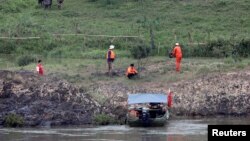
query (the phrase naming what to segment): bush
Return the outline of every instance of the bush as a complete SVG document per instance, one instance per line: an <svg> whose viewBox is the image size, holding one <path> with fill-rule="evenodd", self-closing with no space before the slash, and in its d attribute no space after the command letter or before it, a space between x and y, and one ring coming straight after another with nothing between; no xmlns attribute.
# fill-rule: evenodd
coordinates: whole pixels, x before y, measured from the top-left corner
<svg viewBox="0 0 250 141"><path fill-rule="evenodd" d="M20 116L15 114L11 114L7 115L4 119L3 124L5 127L22 127L24 125L24 121L23 117Z"/></svg>
<svg viewBox="0 0 250 141"><path fill-rule="evenodd" d="M23 55L25 56L20 56L17 60L18 67L19 66L25 66L31 63L35 62L36 58L33 56L27 55Z"/></svg>
<svg viewBox="0 0 250 141"><path fill-rule="evenodd" d="M108 115L104 114L97 114L99 115L95 115L94 118L94 124L101 125L106 125L110 124L114 122L114 119Z"/></svg>
<svg viewBox="0 0 250 141"><path fill-rule="evenodd" d="M227 57L230 53L231 55L232 50L232 46L229 46L229 42L225 40L221 39L217 39L219 40L212 41L206 45L204 54L207 53L212 57Z"/></svg>
<svg viewBox="0 0 250 141"><path fill-rule="evenodd" d="M131 48L130 51L133 58L137 59L141 59L145 58L149 56L151 51L150 47L143 44L140 44L136 46Z"/></svg>
<svg viewBox="0 0 250 141"><path fill-rule="evenodd" d="M249 57L250 55L250 39L246 40L243 39L240 43L235 46L234 51L236 51L239 56L242 57Z"/></svg>
<svg viewBox="0 0 250 141"><path fill-rule="evenodd" d="M228 40L222 39L217 39L219 40L210 41L209 43L205 44L199 45L193 48L191 55L191 56L200 57L216 57L220 58L223 57L227 57L231 56L233 49L233 47Z"/></svg>
<svg viewBox="0 0 250 141"><path fill-rule="evenodd" d="M193 48L192 48L190 56L201 57L234 57L232 58L246 57L250 56L250 40L248 39L244 39L238 42L234 43L234 44L229 41L231 40L219 39L210 42L204 45L199 45Z"/></svg>

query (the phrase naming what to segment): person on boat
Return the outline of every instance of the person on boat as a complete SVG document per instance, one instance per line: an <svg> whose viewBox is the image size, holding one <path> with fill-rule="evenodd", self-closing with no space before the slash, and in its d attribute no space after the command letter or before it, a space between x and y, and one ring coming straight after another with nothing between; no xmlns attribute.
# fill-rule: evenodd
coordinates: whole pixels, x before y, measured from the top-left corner
<svg viewBox="0 0 250 141"><path fill-rule="evenodd" d="M149 103L149 106L147 106L151 109L163 109L164 105L163 103Z"/></svg>
<svg viewBox="0 0 250 141"><path fill-rule="evenodd" d="M129 114L134 117L138 117L139 116L139 112L137 110L135 105L131 105L129 108Z"/></svg>

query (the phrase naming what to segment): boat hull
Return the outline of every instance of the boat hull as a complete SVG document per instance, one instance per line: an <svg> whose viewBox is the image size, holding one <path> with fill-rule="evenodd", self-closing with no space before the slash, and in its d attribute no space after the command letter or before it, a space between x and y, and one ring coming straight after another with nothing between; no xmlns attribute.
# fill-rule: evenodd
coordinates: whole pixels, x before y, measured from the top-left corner
<svg viewBox="0 0 250 141"><path fill-rule="evenodd" d="M132 117L128 115L127 116L127 120L126 122L129 126L134 127L138 126L145 127L152 127L161 126L165 126L166 123L169 117L169 113L167 111L166 114L162 115L164 116L153 118L149 118L146 120L143 119L138 117Z"/></svg>

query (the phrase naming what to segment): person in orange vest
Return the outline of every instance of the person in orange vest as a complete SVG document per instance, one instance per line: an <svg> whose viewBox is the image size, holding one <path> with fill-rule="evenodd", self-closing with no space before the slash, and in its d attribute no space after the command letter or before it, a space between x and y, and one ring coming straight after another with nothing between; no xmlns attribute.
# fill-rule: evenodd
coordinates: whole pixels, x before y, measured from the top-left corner
<svg viewBox="0 0 250 141"><path fill-rule="evenodd" d="M116 56L114 50L113 52L114 46L115 45L110 45L109 49L106 55L108 66L108 70L109 76L111 74L113 67L113 63L115 59Z"/></svg>
<svg viewBox="0 0 250 141"><path fill-rule="evenodd" d="M136 76L138 73L135 67L134 68L134 64L130 64L130 65L127 70L126 75L129 79L130 79Z"/></svg>
<svg viewBox="0 0 250 141"><path fill-rule="evenodd" d="M181 47L180 47L179 43L176 43L174 49L173 48L172 54L176 59L176 71L179 72L180 72L181 68L182 53Z"/></svg>
<svg viewBox="0 0 250 141"><path fill-rule="evenodd" d="M43 67L41 63L43 61L39 60L38 59L38 63L36 67L37 73L40 75L44 75L44 72Z"/></svg>

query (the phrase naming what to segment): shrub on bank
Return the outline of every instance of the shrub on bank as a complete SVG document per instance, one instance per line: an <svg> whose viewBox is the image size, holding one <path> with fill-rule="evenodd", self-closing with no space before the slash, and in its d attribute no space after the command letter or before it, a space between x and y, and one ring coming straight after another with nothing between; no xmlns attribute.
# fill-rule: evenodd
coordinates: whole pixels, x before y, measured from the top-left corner
<svg viewBox="0 0 250 141"><path fill-rule="evenodd" d="M113 123L114 123L114 119L108 115L106 114L98 114L94 116L93 120L94 124L99 125L107 125Z"/></svg>
<svg viewBox="0 0 250 141"><path fill-rule="evenodd" d="M4 119L3 124L5 127L22 127L24 125L24 121L23 117L20 116L15 114L11 114L7 115Z"/></svg>

